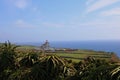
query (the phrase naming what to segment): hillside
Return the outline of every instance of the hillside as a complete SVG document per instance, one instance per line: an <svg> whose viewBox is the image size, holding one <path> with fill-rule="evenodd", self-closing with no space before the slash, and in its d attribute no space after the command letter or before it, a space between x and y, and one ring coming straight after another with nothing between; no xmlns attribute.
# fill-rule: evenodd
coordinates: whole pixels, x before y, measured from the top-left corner
<svg viewBox="0 0 120 80"><path fill-rule="evenodd" d="M32 46L18 46L14 45L9 42L7 42L1 46L0 47L0 80L120 80L120 64L119 59L114 53L110 53L101 51L85 50L80 50L74 49L76 50L70 49L55 49L54 53L49 50L41 50L43 49L38 50L39 48L36 50L36 47Z"/></svg>
<svg viewBox="0 0 120 80"><path fill-rule="evenodd" d="M90 56L95 58L98 59L103 59L107 61L110 61L112 59L114 61L118 61L119 59L116 55L116 54L112 52L98 51L91 50L87 50L77 49L79 50L71 51L64 50L62 51L57 51L53 52L51 51L45 51L45 54L55 54L66 59L76 61L74 62L79 62L81 60L85 59L85 58ZM34 46L29 46L25 45L27 46L22 46L17 49L21 49L22 51L22 49L31 50L35 50L36 52L36 47ZM114 59L111 58L114 57ZM38 46L37 48L39 49ZM38 49L37 51L39 51Z"/></svg>

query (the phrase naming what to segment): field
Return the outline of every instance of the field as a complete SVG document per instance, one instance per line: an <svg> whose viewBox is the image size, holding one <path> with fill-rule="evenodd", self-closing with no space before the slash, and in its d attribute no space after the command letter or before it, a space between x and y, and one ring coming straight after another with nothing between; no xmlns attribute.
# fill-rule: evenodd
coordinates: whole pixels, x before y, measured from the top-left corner
<svg viewBox="0 0 120 80"><path fill-rule="evenodd" d="M89 56L91 56L97 59L101 59L110 60L111 56L111 53L106 52L102 51L86 50L77 50L75 51L61 51L50 53L52 52L45 53L48 54L55 54L62 57L67 59L70 60L74 61L75 62L79 62L79 61L84 59ZM35 49L35 47L33 46L23 46L19 47L19 49Z"/></svg>
<svg viewBox="0 0 120 80"><path fill-rule="evenodd" d="M78 49L80 50L70 51L62 51L48 52L44 52L47 54L54 54L69 60L72 60L74 62L78 62L90 56L95 58L96 59L102 59L108 61L109 61L113 58L114 61L118 61L119 59L120 58L116 56L113 52L111 53L112 52L98 51L92 50L88 50ZM31 50L36 50L36 48L38 52L39 51L39 47L37 47L29 45L23 45L19 47L18 48L18 49L26 51Z"/></svg>
<svg viewBox="0 0 120 80"><path fill-rule="evenodd" d="M77 50L79 51L66 52L58 53L60 52L54 53L59 56L60 56L69 60L74 60L72 61L79 62L81 60L85 59L86 57L91 56L97 59L101 59L110 60L111 56L111 54L106 52L100 51L86 50Z"/></svg>

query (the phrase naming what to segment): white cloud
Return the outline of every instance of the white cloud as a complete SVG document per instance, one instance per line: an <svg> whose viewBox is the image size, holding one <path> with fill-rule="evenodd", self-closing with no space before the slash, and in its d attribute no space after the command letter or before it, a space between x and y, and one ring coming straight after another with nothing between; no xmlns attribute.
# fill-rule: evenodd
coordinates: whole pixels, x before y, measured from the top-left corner
<svg viewBox="0 0 120 80"><path fill-rule="evenodd" d="M116 3L120 1L120 0L99 0L97 1L93 4L89 6L88 7L87 12L90 13L88 12L93 12L94 11L102 8L110 5Z"/></svg>
<svg viewBox="0 0 120 80"><path fill-rule="evenodd" d="M18 20L14 23L17 25L22 25L26 23L24 21L20 19L21 20Z"/></svg>
<svg viewBox="0 0 120 80"><path fill-rule="evenodd" d="M33 25L26 22L20 19L21 20L18 20L13 24L17 27L29 28L34 27Z"/></svg>
<svg viewBox="0 0 120 80"><path fill-rule="evenodd" d="M86 5L89 5L95 1L96 0L87 0Z"/></svg>
<svg viewBox="0 0 120 80"><path fill-rule="evenodd" d="M109 16L120 15L120 8L113 8L113 9L101 12L101 15L104 16Z"/></svg>
<svg viewBox="0 0 120 80"><path fill-rule="evenodd" d="M11 0L11 3L17 7L18 8L23 9L27 7L30 0Z"/></svg>
<svg viewBox="0 0 120 80"><path fill-rule="evenodd" d="M45 22L41 24L44 26L51 27L65 27L65 24L55 23Z"/></svg>

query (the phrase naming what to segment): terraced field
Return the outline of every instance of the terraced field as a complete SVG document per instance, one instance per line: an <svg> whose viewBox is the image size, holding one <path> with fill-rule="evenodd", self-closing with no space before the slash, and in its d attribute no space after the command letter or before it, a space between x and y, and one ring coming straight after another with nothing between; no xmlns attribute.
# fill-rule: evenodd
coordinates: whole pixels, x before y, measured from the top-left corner
<svg viewBox="0 0 120 80"><path fill-rule="evenodd" d="M55 54L64 58L75 61L76 62L77 62L84 59L85 58L89 56L91 56L97 59L101 59L110 60L111 56L111 54L106 52L100 51L84 50L80 50L76 51L68 52L57 53L59 52L55 53Z"/></svg>
<svg viewBox="0 0 120 80"><path fill-rule="evenodd" d="M46 53L49 54L55 54L64 58L68 59L69 60L73 60L75 62L79 62L79 61L84 59L89 56L91 56L97 59L101 59L110 60L111 58L111 56L112 54L108 52L101 51L87 50L77 50L75 51L64 51L50 52ZM33 46L22 46L17 49L23 49L23 50L27 49L28 50L35 49L35 47Z"/></svg>

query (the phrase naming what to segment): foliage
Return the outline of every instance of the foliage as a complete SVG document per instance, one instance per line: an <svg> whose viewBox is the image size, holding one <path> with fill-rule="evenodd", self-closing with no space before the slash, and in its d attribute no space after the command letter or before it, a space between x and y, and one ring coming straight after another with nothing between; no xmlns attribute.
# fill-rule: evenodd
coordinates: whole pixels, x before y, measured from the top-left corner
<svg viewBox="0 0 120 80"><path fill-rule="evenodd" d="M18 69L10 74L8 78L8 80L31 80L29 77L30 69L28 68L24 69L26 68L22 69Z"/></svg>
<svg viewBox="0 0 120 80"><path fill-rule="evenodd" d="M38 55L33 53L29 53L26 55L19 61L21 67L22 66L27 67L31 67L35 64L33 63L36 63L38 59Z"/></svg>
<svg viewBox="0 0 120 80"><path fill-rule="evenodd" d="M75 76L75 80L80 80L78 79L85 80L107 80L111 78L109 74L112 69L115 68L115 65L112 65L105 61L106 60L101 60L97 59L97 60L92 57L90 57L86 58L83 62L79 62L79 63L75 65L75 67L77 70L77 72Z"/></svg>
<svg viewBox="0 0 120 80"><path fill-rule="evenodd" d="M113 79L118 80L120 80L120 66L117 67L110 72L111 75L111 80Z"/></svg>
<svg viewBox="0 0 120 80"><path fill-rule="evenodd" d="M32 50L21 49L17 49L16 50L17 46L12 44L8 41L1 45L0 46L0 80L120 80L120 66L119 66L113 62L110 62L105 60L97 59L93 57L89 56L81 61L77 62L73 62L72 60L68 60L64 58L58 56L54 54L44 54L44 55L36 51ZM73 55L75 56L79 55L78 54L77 52L77 55ZM72 57L73 54L71 54Z"/></svg>
<svg viewBox="0 0 120 80"><path fill-rule="evenodd" d="M12 44L8 41L9 42L6 42L0 46L0 78L3 80L7 78L12 72L13 71L16 69L15 63L16 57L15 50L17 47L17 46Z"/></svg>

